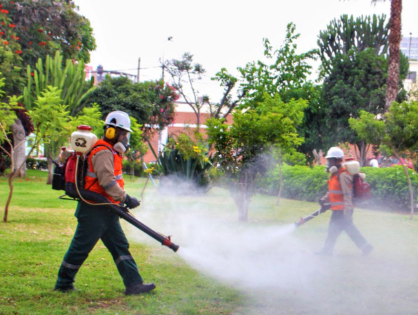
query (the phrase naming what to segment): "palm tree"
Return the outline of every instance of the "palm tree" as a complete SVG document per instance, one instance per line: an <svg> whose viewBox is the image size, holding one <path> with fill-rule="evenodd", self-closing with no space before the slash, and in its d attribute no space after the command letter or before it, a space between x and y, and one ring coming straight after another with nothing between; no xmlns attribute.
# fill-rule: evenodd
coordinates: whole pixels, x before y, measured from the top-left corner
<svg viewBox="0 0 418 315"><path fill-rule="evenodd" d="M386 83L386 111L388 110L392 102L395 101L399 90L399 79L400 57L401 28L402 0L391 0L390 26L389 43L389 56L388 75ZM376 0L372 1L376 3Z"/></svg>

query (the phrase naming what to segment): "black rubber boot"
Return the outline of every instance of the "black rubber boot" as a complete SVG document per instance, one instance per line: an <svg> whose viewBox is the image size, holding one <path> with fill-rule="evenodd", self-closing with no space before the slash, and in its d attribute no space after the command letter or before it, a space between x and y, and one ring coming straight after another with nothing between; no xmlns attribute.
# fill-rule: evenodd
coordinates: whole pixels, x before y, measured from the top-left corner
<svg viewBox="0 0 418 315"><path fill-rule="evenodd" d="M125 295L138 295L140 294L149 292L155 289L156 287L157 286L153 283L148 283L150 284L138 284L130 286L127 286L125 291Z"/></svg>
<svg viewBox="0 0 418 315"><path fill-rule="evenodd" d="M54 291L67 292L72 291L76 291L75 287L72 284L71 286L65 287L57 287L57 285L54 289Z"/></svg>
<svg viewBox="0 0 418 315"><path fill-rule="evenodd" d="M363 256L367 256L372 252L374 248L371 244L367 243L362 249Z"/></svg>

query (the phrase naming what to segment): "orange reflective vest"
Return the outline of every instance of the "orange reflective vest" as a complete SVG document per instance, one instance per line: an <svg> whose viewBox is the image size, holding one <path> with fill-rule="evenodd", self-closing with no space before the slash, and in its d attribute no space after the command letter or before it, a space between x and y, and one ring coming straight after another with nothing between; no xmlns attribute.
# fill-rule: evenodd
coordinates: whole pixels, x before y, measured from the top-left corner
<svg viewBox="0 0 418 315"><path fill-rule="evenodd" d="M87 172L85 178L85 189L101 194L107 198L113 203L115 202L104 190L111 187L117 183L123 190L124 184L122 173L122 155L113 149L111 145L105 141L100 139L94 144L93 148L89 154L87 159L88 167ZM94 171L92 163L92 159L95 154L103 150L109 150L113 153L114 159L114 173L116 180L112 182L105 187L100 186L98 180L97 176Z"/></svg>
<svg viewBox="0 0 418 315"><path fill-rule="evenodd" d="M338 171L332 174L328 182L329 194L329 198L330 202L331 210L344 210L344 195L340 184L339 177L340 173L345 173L349 174L347 170L343 167L341 167Z"/></svg>

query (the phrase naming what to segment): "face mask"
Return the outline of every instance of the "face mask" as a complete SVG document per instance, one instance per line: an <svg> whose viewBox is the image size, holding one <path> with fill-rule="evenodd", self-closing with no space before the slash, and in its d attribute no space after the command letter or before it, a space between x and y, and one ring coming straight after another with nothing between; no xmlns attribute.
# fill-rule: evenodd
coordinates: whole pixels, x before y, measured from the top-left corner
<svg viewBox="0 0 418 315"><path fill-rule="evenodd" d="M328 160L327 159L326 172L329 173L334 173L338 171L338 168L335 166L331 165L330 161Z"/></svg>
<svg viewBox="0 0 418 315"><path fill-rule="evenodd" d="M122 154L128 152L130 148L129 139L129 133L128 136L123 138L123 139L115 144L113 148L118 152Z"/></svg>

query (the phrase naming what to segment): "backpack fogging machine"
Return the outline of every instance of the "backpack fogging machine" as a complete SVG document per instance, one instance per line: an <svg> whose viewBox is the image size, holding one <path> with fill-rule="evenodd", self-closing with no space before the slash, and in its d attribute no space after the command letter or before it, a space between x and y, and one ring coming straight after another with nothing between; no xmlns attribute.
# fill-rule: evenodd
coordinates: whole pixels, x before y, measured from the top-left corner
<svg viewBox="0 0 418 315"><path fill-rule="evenodd" d="M106 197L94 192L84 189L84 177L86 170L86 165L87 157L98 138L91 132L91 126L82 125L77 127L77 131L72 133L70 142L71 146L74 151L60 166L56 162L53 178L52 188L56 190L64 190L66 195L74 200L78 200L87 204L97 206L103 206L115 213L120 217L159 242L163 245L168 247L175 252L179 249L179 246L171 242L171 238L155 231L138 220L130 213L128 208L115 203L110 202ZM64 200L63 196L59 197Z"/></svg>
<svg viewBox="0 0 418 315"><path fill-rule="evenodd" d="M330 209L330 205L329 203L325 203L323 200L319 200L320 206L321 206L320 209L307 216L303 217L297 222L295 224L296 227L298 227L309 221L323 213Z"/></svg>

